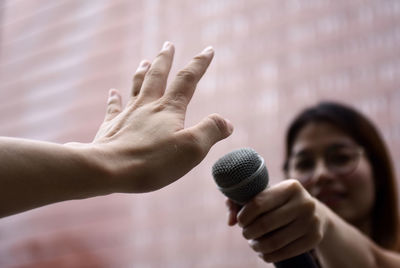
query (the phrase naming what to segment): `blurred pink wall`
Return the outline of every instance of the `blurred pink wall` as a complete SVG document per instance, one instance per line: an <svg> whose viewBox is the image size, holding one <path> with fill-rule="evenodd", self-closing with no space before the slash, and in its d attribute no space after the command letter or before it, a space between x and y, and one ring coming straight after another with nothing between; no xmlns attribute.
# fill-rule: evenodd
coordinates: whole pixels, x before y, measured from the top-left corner
<svg viewBox="0 0 400 268"><path fill-rule="evenodd" d="M214 60L201 82L188 110L187 125L193 125L209 113L218 112L231 120L236 128L233 136L214 147L204 161L181 180L157 192L139 195L114 195L79 201L62 202L0 220L0 267L213 267L217 268L268 267L250 250L239 229L226 226L226 212L223 196L217 191L210 174L211 165L222 155L238 147L251 146L265 157L273 182L281 180L283 136L290 119L303 108L320 100L338 100L356 106L375 121L386 139L394 160L400 159L400 0L372 1L348 0L207 0L199 1L159 0L69 1L31 0L2 0L0 6L0 135L60 142L76 141L90 142L103 118L108 89L113 87L122 90L126 102L134 72L141 59L152 59L167 39L176 45L175 61L171 76L207 45L213 45L216 52Z"/></svg>

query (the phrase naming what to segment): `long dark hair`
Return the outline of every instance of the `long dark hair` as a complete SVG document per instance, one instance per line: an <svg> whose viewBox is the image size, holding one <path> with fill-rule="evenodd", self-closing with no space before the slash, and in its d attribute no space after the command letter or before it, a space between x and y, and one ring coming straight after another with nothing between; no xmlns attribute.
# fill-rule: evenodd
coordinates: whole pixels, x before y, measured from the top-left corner
<svg viewBox="0 0 400 268"><path fill-rule="evenodd" d="M375 185L375 194L376 198L372 213L372 229L371 238L378 244L386 249L399 250L399 232L398 209L396 183L395 176L391 159L385 144L382 139L378 131L371 121L354 109L339 103L327 102L323 102L315 106L307 109L296 117L289 127L286 138L286 154L284 164L284 171L288 173L288 162L291 155L293 146L298 134L303 127L311 122L327 122L332 124L340 129L354 139L365 151L372 168Z"/></svg>

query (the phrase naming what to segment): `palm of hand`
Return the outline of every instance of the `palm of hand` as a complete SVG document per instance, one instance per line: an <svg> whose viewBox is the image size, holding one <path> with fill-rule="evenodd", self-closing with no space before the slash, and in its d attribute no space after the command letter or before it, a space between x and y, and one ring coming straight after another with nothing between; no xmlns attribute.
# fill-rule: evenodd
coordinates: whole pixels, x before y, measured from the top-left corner
<svg viewBox="0 0 400 268"><path fill-rule="evenodd" d="M197 83L206 70L213 56L212 50L206 50L197 56L179 73L165 92L166 82L171 65L174 51L173 46L169 43L160 53L150 66L149 62L143 61L135 74L131 98L123 110L121 97L118 91L114 89L110 91L106 116L92 144L96 147L101 149L100 155L105 158L106 164L112 172L111 187L117 192L145 192L158 189L171 183L184 175L201 161L214 143L230 135L232 131L232 126L218 115L214 114L209 116L193 127L184 129L184 124L186 108L194 92Z"/></svg>

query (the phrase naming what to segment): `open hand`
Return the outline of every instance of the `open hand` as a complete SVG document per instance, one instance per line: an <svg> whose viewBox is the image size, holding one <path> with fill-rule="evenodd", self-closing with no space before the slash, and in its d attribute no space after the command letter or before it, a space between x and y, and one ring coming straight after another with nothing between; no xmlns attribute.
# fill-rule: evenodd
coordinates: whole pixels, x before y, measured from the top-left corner
<svg viewBox="0 0 400 268"><path fill-rule="evenodd" d="M92 144L92 149L109 174L107 183L113 192L147 192L161 188L177 180L189 171L201 161L216 142L229 136L233 130L232 125L220 116L216 114L209 115L196 125L185 129L184 125L186 109L193 95L198 82L205 72L213 57L214 51L210 46L196 56L192 60L184 69L180 70L167 88L167 78L171 67L174 54L174 47L170 42L166 42L158 55L153 62L142 61L133 78L133 86L130 98L125 108L122 107L121 97L118 91L114 89L110 90L106 116Z"/></svg>

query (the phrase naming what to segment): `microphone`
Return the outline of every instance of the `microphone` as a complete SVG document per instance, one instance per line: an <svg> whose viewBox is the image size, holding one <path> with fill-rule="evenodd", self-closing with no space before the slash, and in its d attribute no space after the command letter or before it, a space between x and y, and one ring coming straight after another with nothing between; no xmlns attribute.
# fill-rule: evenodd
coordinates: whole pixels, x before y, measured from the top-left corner
<svg viewBox="0 0 400 268"><path fill-rule="evenodd" d="M212 175L220 191L231 200L237 204L242 206L244 205L255 196L261 192L268 186L269 178L267 169L263 158L254 150L250 148L241 148L227 154L218 160L212 167ZM309 253L304 253L302 254L273 264L278 268L316 268L318 267Z"/></svg>

